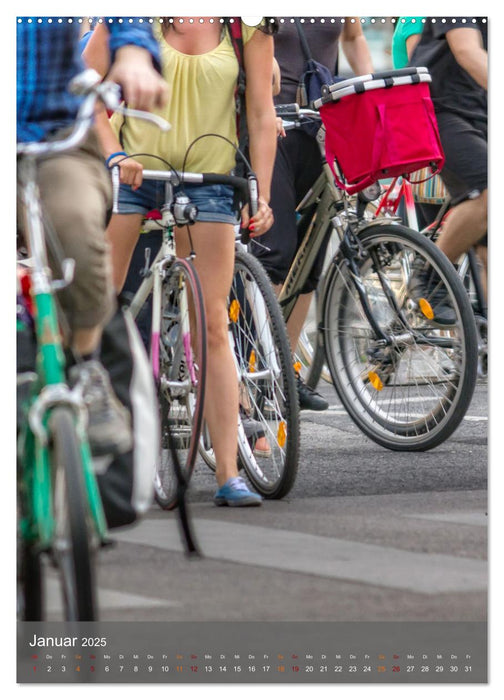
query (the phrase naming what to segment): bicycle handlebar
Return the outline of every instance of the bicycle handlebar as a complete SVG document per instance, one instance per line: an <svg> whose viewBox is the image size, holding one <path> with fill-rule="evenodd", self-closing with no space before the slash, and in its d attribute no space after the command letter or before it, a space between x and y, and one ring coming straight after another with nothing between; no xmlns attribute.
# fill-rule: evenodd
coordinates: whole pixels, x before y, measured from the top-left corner
<svg viewBox="0 0 504 700"><path fill-rule="evenodd" d="M228 185L239 191L243 201L248 202L251 217L258 211L258 193L257 180L255 175L252 171L247 178L224 174L214 173L199 173L170 170L146 170L142 174L144 180L156 180L175 185L186 184L215 184ZM112 168L113 200L113 213L119 213L118 204L120 180L119 164L115 164ZM245 244L249 242L250 234L245 228L241 235L241 241Z"/></svg>
<svg viewBox="0 0 504 700"><path fill-rule="evenodd" d="M290 103L288 104L281 104L275 106L276 115L282 118L282 126L286 131L298 128L304 123L308 123L316 121L320 121L320 113L316 110L305 108L300 108L297 103Z"/></svg>
<svg viewBox="0 0 504 700"><path fill-rule="evenodd" d="M121 89L118 85L109 81L102 82L99 74L92 69L87 69L75 77L69 85L69 91L76 95L83 95L85 99L79 108L72 131L65 138L55 141L17 143L17 154L23 156L38 157L68 151L79 146L85 138L94 120L96 101L101 100L108 109L119 112L127 116L140 118L154 123L165 132L171 128L170 124L155 114L132 109L120 104Z"/></svg>

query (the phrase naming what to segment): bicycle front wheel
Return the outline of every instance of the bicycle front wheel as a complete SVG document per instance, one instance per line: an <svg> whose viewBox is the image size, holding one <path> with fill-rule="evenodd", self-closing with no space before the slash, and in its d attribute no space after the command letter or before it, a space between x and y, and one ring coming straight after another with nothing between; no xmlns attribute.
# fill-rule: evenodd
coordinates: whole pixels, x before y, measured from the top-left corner
<svg viewBox="0 0 504 700"><path fill-rule="evenodd" d="M346 410L361 430L378 444L393 450L417 451L430 449L442 443L453 433L466 413L473 394L477 371L477 339L473 315L467 295L454 267L435 245L421 234L397 224L369 225L358 234L362 246L358 274L354 274L342 255L333 267L326 281L323 305L323 326L325 353L335 388ZM414 280L419 271L428 272L430 280L435 280L434 297L450 309L451 319L438 320L428 301L414 292Z"/></svg>
<svg viewBox="0 0 504 700"><path fill-rule="evenodd" d="M159 348L159 355L156 359L159 368L158 391L161 426L161 450L156 466L154 486L155 498L160 507L169 510L177 506L177 490L181 476L187 484L191 477L198 452L198 446L203 420L206 361L206 330L203 297L199 281L192 265L187 260L179 259L172 264L162 284L161 299L161 317L159 338L152 338L153 349Z"/></svg>
<svg viewBox="0 0 504 700"><path fill-rule="evenodd" d="M235 258L235 272L229 299L229 312L230 330L237 365L240 390L240 416L238 436L240 462L256 490L267 498L281 498L291 490L297 474L299 446L299 413L297 389L291 352L284 320L270 281L260 263L251 255L243 250L237 250ZM267 442L261 450L256 449L257 437L265 436Z"/></svg>
<svg viewBox="0 0 504 700"><path fill-rule="evenodd" d="M76 429L74 416L71 410L65 407L57 407L51 414L48 427L49 431L50 458L54 476L54 491L53 495L55 527L52 550L52 555L59 574L64 603L65 619L71 621L92 621L97 619L94 562L94 550L98 547L98 542L93 541L93 531L85 486L82 459Z"/></svg>

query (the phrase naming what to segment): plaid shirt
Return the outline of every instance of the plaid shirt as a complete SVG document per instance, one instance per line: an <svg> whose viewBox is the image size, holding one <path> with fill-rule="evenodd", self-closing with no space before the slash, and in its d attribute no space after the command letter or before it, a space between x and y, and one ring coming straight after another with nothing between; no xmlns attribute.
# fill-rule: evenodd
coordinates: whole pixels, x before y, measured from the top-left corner
<svg viewBox="0 0 504 700"><path fill-rule="evenodd" d="M69 93L67 88L71 79L85 68L80 52L79 39L81 26L75 18L52 19L19 17L17 21L17 140L21 142L45 140L53 132L72 123L75 118L82 98ZM110 35L109 44L113 60L115 52L124 45L136 45L147 49L152 55L156 69L160 70L160 58L159 49L148 21L139 22L137 17L132 23L126 20L122 23L117 22L118 18L105 18Z"/></svg>

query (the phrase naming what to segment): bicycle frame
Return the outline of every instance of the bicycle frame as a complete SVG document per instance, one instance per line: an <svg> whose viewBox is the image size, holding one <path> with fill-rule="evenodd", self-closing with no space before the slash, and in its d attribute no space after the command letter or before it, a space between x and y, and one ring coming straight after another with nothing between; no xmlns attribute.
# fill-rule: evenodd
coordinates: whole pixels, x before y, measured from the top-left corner
<svg viewBox="0 0 504 700"><path fill-rule="evenodd" d="M296 209L297 213L304 213L309 218L307 229L278 298L286 323L291 314L301 290L306 281L325 238L333 228L339 239L332 261L334 265L339 253L345 258L345 262L351 270L353 282L357 290L364 314L375 334L377 341L383 345L390 345L394 340L385 334L373 314L366 289L361 280L357 261L360 255L358 240L352 233L353 224L359 225L358 218L349 212L347 195L335 186L333 175L324 157L324 130L320 129L317 138L323 159L322 172ZM379 272L379 265L376 266L381 286L385 295L406 330L409 326L402 311L398 306L395 297L385 276ZM317 304L317 329L322 329L322 301L325 296L322 292ZM427 344L443 346L449 343L442 338L430 339ZM388 221L382 218L367 222L365 226L380 226ZM418 344L425 342L420 338L416 338ZM408 278L412 271L406 270ZM321 285L325 289L325 281ZM326 272L325 280L329 279ZM302 218L297 226L302 224Z"/></svg>
<svg viewBox="0 0 504 700"><path fill-rule="evenodd" d="M24 183L22 192L32 261L31 275L37 351L36 379L32 384L26 422L19 435L19 447L24 506L21 522L21 535L25 540L36 544L41 551L50 549L55 533L55 523L53 513L53 472L50 460L47 426L51 411L57 406L65 406L71 409L75 418L84 473L84 484L88 499L88 507L99 539L103 541L106 535L106 523L98 487L93 470L90 450L86 435L87 414L80 393L69 388L65 379L65 359L58 321L57 310L53 294L55 288L65 286L68 280L61 282L53 281L48 267L41 207L35 177L35 160L27 156L20 164L21 177Z"/></svg>
<svg viewBox="0 0 504 700"><path fill-rule="evenodd" d="M172 199L172 185L169 180L165 184L165 203L161 210L162 216L159 226L162 233L162 244L153 262L149 267L150 260L146 258L146 263L143 273L144 278L133 299L129 308L133 318L137 317L152 291L153 307L151 329L150 360L155 380L158 382L160 377L160 358L159 354L160 342L161 313L162 295L162 283L168 270L176 259L176 253L174 233L175 220L170 211L170 203ZM189 323L187 294L183 293L180 297L183 307L181 316L186 327L182 328L183 342L185 346L190 343L191 334ZM194 367L188 367L191 381L196 382L196 375ZM156 179L156 173L151 173L147 171L143 174L149 179Z"/></svg>
<svg viewBox="0 0 504 700"><path fill-rule="evenodd" d="M308 224L308 228L280 292L278 298L286 322L290 316L295 305L299 293L306 281L325 238L332 226L340 233L338 229L340 222L335 209L341 200L341 196L329 178L325 169L329 170L329 166L324 162L324 171L318 178L297 208L297 212L310 211L313 206L317 207L316 215ZM331 217L333 209L335 216Z"/></svg>

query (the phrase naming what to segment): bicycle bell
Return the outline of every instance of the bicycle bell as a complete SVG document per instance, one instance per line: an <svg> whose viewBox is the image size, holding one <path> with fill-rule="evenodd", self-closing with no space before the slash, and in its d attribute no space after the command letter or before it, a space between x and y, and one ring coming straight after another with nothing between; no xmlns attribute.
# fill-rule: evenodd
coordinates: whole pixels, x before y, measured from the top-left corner
<svg viewBox="0 0 504 700"><path fill-rule="evenodd" d="M182 193L178 193L175 197L172 207L172 213L178 226L189 224L193 224L196 220L198 209L194 204L192 204L188 196Z"/></svg>

